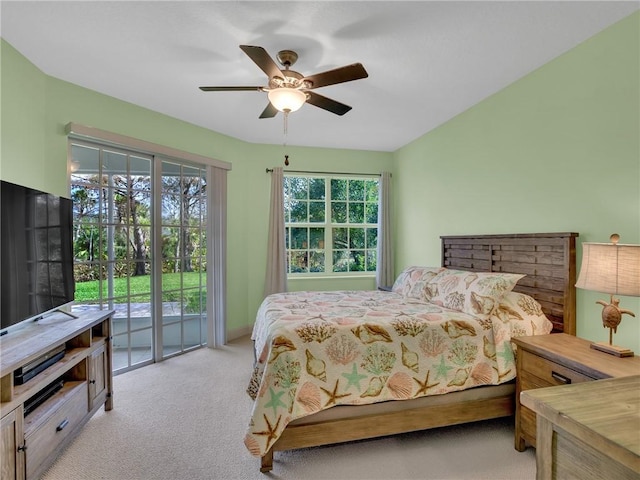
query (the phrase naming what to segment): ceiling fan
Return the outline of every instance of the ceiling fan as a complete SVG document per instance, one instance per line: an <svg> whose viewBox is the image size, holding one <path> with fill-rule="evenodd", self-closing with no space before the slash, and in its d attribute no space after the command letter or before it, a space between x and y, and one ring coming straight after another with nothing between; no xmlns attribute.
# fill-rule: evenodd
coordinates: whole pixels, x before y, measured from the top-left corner
<svg viewBox="0 0 640 480"><path fill-rule="evenodd" d="M255 62L258 67L266 73L269 79L268 86L203 86L198 88L204 91L253 91L268 92L269 103L262 113L259 118L272 118L280 111L286 114L298 110L305 102L338 115L345 115L352 107L318 94L312 91L317 88L369 77L361 63L356 63L309 76L305 76L289 68L299 59L297 53L291 50L283 50L278 52L277 59L285 69L281 69L269 55L264 48L257 46L240 45L241 49Z"/></svg>

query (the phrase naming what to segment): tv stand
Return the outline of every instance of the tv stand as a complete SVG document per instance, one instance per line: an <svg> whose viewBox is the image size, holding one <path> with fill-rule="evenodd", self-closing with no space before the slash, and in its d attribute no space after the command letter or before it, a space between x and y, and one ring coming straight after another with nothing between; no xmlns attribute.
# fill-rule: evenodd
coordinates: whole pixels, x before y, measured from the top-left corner
<svg viewBox="0 0 640 480"><path fill-rule="evenodd" d="M92 415L102 407L107 411L113 409L111 330L111 317L114 311L94 311L80 314L77 318L56 321L55 314L48 318L53 322L33 322L22 328L0 338L0 413L1 417L0 470L3 479L28 480L40 478L66 446L74 439ZM26 370L30 374L21 385L16 382L16 374L21 374Z"/></svg>

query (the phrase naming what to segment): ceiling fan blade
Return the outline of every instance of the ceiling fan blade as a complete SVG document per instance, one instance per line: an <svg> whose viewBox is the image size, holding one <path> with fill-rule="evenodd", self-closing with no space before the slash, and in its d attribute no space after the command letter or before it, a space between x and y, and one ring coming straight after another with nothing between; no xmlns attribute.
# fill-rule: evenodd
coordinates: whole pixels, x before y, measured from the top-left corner
<svg viewBox="0 0 640 480"><path fill-rule="evenodd" d="M368 74L362 64L358 63L355 63L350 65L324 72L309 76L304 78L303 81L311 82L311 86L309 88L313 89L335 84L356 80L368 77Z"/></svg>
<svg viewBox="0 0 640 480"><path fill-rule="evenodd" d="M198 87L203 91L261 91L265 87L257 86L202 86Z"/></svg>
<svg viewBox="0 0 640 480"><path fill-rule="evenodd" d="M270 118L275 117L278 112L278 110L269 102L267 106L264 110L259 117L261 119L266 118Z"/></svg>
<svg viewBox="0 0 640 480"><path fill-rule="evenodd" d="M240 47L254 62L261 69L265 72L270 79L274 77L284 77L278 66L263 47L256 46L240 45Z"/></svg>
<svg viewBox="0 0 640 480"><path fill-rule="evenodd" d="M307 92L307 99L306 103L308 103L320 108L324 109L337 115L343 115L352 109L352 107L336 101L324 96L318 94L314 92Z"/></svg>

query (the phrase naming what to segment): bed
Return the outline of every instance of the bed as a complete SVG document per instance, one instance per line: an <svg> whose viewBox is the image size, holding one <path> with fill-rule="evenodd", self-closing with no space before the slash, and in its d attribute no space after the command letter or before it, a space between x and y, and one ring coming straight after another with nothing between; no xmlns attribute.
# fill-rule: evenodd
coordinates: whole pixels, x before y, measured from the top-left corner
<svg viewBox="0 0 640 480"><path fill-rule="evenodd" d="M510 337L557 332L575 334L575 233L442 236L442 258L440 267L408 267L400 274L391 291L292 292L268 296L260 307L253 332L256 360L248 392L255 401L245 440L246 449L261 459L262 473L273 469L273 453L277 451L344 442L512 415L515 408L515 360Z"/></svg>

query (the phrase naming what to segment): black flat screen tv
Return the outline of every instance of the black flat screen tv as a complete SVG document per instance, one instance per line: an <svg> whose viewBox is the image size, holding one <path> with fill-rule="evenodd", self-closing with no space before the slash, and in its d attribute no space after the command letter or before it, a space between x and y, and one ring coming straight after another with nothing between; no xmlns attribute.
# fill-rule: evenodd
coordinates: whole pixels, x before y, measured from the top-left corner
<svg viewBox="0 0 640 480"><path fill-rule="evenodd" d="M73 270L73 224L72 203L70 199L0 180L0 334L6 334L8 328L28 320L37 320L43 315L73 301L75 289Z"/></svg>

